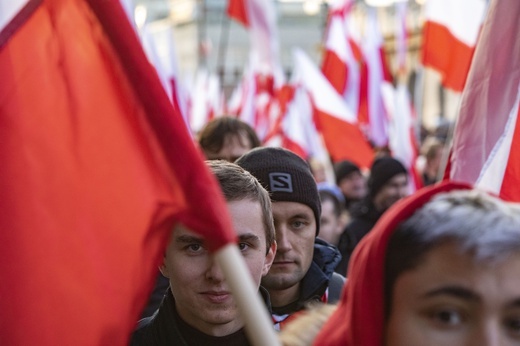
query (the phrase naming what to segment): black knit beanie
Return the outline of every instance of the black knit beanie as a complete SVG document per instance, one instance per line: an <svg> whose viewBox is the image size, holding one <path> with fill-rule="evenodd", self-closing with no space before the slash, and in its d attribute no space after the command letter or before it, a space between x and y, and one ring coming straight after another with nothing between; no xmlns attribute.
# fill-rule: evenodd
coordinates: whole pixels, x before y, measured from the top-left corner
<svg viewBox="0 0 520 346"><path fill-rule="evenodd" d="M249 172L258 179L261 184L269 191L272 201L281 201L296 202L304 204L310 207L314 214L316 221L316 236L319 232L319 228L321 211L321 205L318 193L317 185L307 162L291 151L282 148L270 147L260 147L252 150L245 154L234 162Z"/></svg>
<svg viewBox="0 0 520 346"><path fill-rule="evenodd" d="M350 161L346 160L338 162L334 166L334 168L336 180L336 184L339 185L342 179L350 175L351 173L356 172L361 173L361 171L359 167L354 163Z"/></svg>
<svg viewBox="0 0 520 346"><path fill-rule="evenodd" d="M408 173L405 167L397 160L391 157L382 157L375 160L372 165L370 171L370 175L367 182L370 197L375 197L376 195L387 182L395 176L402 173L406 174Z"/></svg>

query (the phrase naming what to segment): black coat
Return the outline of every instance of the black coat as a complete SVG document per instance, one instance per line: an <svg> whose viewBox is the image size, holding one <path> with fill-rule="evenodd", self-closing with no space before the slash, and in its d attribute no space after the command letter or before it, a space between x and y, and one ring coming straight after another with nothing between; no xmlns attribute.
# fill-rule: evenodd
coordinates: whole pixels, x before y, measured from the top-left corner
<svg viewBox="0 0 520 346"><path fill-rule="evenodd" d="M210 345L214 346L225 345L235 346L250 345L243 328L236 332L230 335L221 337L215 337L207 335L190 326L180 318L176 311L175 304L175 300L169 287L159 308L152 316L140 320L132 336L130 346L165 346L174 345L179 346L202 345ZM260 287L260 291L269 311L270 305L269 296L266 290Z"/></svg>
<svg viewBox="0 0 520 346"><path fill-rule="evenodd" d="M336 272L343 275L347 275L348 265L352 253L357 245L365 235L369 233L383 213L377 210L372 201L367 197L351 207L350 211L352 218L349 224L345 228L339 240L338 248L341 254L342 258L339 264L336 268Z"/></svg>

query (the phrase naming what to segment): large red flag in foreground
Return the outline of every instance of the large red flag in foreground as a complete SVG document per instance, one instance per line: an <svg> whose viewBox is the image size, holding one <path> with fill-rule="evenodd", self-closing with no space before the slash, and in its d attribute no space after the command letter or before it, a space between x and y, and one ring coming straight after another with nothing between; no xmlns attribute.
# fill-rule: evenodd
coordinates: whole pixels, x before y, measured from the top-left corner
<svg viewBox="0 0 520 346"><path fill-rule="evenodd" d="M436 70L442 75L442 83L446 87L459 92L463 90L480 29L486 10L486 0L431 0L427 2L425 12L426 20L423 31L423 64Z"/></svg>
<svg viewBox="0 0 520 346"><path fill-rule="evenodd" d="M0 311L0 344L7 345L126 345L151 287L173 224L178 220L210 239L211 250L216 250L233 241L234 237L223 199L215 182L194 146L179 114L175 113L153 69L149 64L118 1L84 0L0 0L0 147L1 168L0 173Z"/></svg>
<svg viewBox="0 0 520 346"><path fill-rule="evenodd" d="M496 193L506 200L520 201L520 126L519 121L520 75L520 24L520 3L515 0L494 0L490 6L476 50L475 55L463 95L460 114L454 131L451 158L447 173L452 180L468 182Z"/></svg>

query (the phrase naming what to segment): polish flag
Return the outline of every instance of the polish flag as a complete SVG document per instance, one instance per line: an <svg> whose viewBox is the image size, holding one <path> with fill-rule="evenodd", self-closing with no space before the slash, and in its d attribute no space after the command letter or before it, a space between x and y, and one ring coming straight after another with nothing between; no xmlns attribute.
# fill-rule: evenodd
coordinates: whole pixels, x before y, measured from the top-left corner
<svg viewBox="0 0 520 346"><path fill-rule="evenodd" d="M272 73L277 67L279 63L279 41L276 20L276 15L273 0L228 0L227 14L231 18L235 19L247 28L250 33L250 40L253 54L258 61L261 73Z"/></svg>
<svg viewBox="0 0 520 346"><path fill-rule="evenodd" d="M392 78L386 62L383 45L383 41L377 20L377 15L374 9L370 9L367 16L365 37L362 45L362 49L366 63L361 73L361 79L362 89L360 93L360 108L358 117L361 127L365 130L368 137L376 147L382 147L388 145L388 116L385 109L381 92L381 85L385 82L391 82Z"/></svg>
<svg viewBox="0 0 520 346"><path fill-rule="evenodd" d="M247 322L265 315L263 331L252 340L274 334L268 314L258 314L262 307L235 242L235 236L225 203L217 183L205 165L188 132L179 113L173 108L155 71L148 61L120 3L116 1L92 0L0 0L0 156L2 164L0 175L0 276L2 280L0 287L0 340L6 345L126 345L155 280L158 265L162 262L164 251L174 225L181 223L204 237L228 278L231 267L239 271L239 280L230 280L231 291L237 292L247 285L249 293L237 299L242 313L253 315ZM222 264L229 253L231 266ZM274 336L262 344L273 344ZM258 330L258 322L251 331Z"/></svg>
<svg viewBox="0 0 520 346"><path fill-rule="evenodd" d="M519 107L520 91L520 3L515 0L494 0L491 4L477 46L462 98L461 108L454 132L451 156L447 171L451 180L467 182L500 195L503 199L520 202L520 139Z"/></svg>
<svg viewBox="0 0 520 346"><path fill-rule="evenodd" d="M424 66L433 68L442 74L442 83L445 87L459 92L463 90L480 29L485 16L486 8L486 0L430 0L426 3L425 12L426 20L423 31L423 48L422 61Z"/></svg>
<svg viewBox="0 0 520 346"><path fill-rule="evenodd" d="M360 60L353 51L354 41L349 32L347 22L351 17L344 11L339 12L331 10L329 17L329 24L327 32L326 45L326 49L323 60L322 67L323 73L338 93L342 95L348 105L355 115L358 111L360 80Z"/></svg>
<svg viewBox="0 0 520 346"><path fill-rule="evenodd" d="M314 110L314 116L318 129L322 134L325 143L333 161L345 160L350 160L364 168L369 168L373 158L373 151L360 129L359 129L356 117L348 107L342 98L310 59L303 51L296 49L293 53L293 58L295 62L295 68L296 80L302 84L310 95Z"/></svg>

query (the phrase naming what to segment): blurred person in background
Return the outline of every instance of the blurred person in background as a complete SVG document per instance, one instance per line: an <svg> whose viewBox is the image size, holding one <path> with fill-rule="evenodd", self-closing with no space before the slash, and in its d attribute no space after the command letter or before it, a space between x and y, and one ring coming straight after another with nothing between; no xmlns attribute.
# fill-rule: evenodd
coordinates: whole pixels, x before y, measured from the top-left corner
<svg viewBox="0 0 520 346"><path fill-rule="evenodd" d="M239 157L255 147L259 147L261 143L256 133L252 127L243 121L235 117L227 116L223 116L212 119L204 126L197 136L199 144L208 160L220 159L233 162Z"/></svg>
<svg viewBox="0 0 520 346"><path fill-rule="evenodd" d="M408 171L401 162L394 158L387 156L376 159L372 164L369 177L367 183L368 191L368 195L360 201L354 204L350 210L352 219L346 227L340 238L340 242L338 247L341 253L342 259L335 271L343 275L347 273L349 259L355 248L362 238L367 235L386 210L392 206L395 202L408 195L409 191L408 182Z"/></svg>

